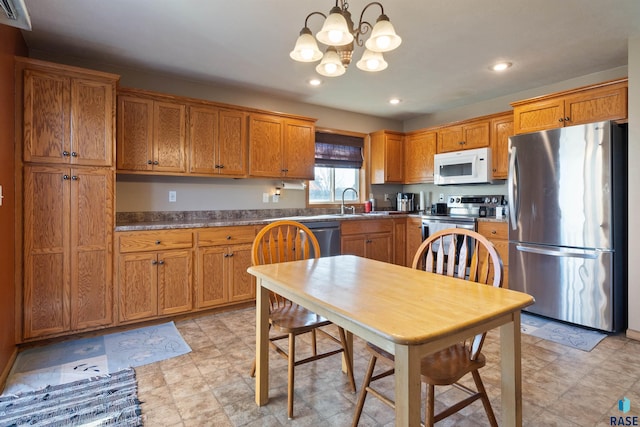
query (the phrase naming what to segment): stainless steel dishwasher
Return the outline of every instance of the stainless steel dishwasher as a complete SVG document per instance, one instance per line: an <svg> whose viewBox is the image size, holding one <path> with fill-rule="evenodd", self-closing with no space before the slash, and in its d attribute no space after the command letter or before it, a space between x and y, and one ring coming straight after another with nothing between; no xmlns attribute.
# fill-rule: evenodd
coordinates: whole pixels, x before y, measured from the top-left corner
<svg viewBox="0 0 640 427"><path fill-rule="evenodd" d="M340 255L340 221L317 221L315 222L303 222L313 233L318 241L320 248L321 256L324 257Z"/></svg>

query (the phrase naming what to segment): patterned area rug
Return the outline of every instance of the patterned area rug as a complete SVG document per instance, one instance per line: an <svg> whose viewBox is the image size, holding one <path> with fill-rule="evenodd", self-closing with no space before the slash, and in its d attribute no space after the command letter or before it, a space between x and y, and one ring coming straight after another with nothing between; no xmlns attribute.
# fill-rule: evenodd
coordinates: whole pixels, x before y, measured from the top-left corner
<svg viewBox="0 0 640 427"><path fill-rule="evenodd" d="M49 427L90 425L95 426L142 426L141 412L137 395L137 387L134 370L130 368L113 374L50 387L37 391L28 392L13 396L0 397L0 425L5 426L45 426Z"/></svg>
<svg viewBox="0 0 640 427"><path fill-rule="evenodd" d="M19 353L8 379L3 395L37 390L49 386L67 383L119 371L126 368L144 365L188 353L191 349L182 337L173 322L162 324L102 336L63 342L51 345L29 349Z"/></svg>
<svg viewBox="0 0 640 427"><path fill-rule="evenodd" d="M592 350L599 342L607 336L606 334L591 330L558 322L545 318L525 313L521 314L521 331L524 333L588 352Z"/></svg>

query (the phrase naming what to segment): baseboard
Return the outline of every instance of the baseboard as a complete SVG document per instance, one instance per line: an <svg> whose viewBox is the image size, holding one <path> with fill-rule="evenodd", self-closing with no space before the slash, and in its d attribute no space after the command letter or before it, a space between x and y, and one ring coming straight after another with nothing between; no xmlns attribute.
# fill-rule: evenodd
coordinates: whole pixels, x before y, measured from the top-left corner
<svg viewBox="0 0 640 427"><path fill-rule="evenodd" d="M4 390L8 377L15 361L17 357L18 352L18 348L16 346L8 361L6 365L0 374L0 395Z"/></svg>
<svg viewBox="0 0 640 427"><path fill-rule="evenodd" d="M633 330L631 329L627 329L626 334L627 338L629 338L635 340L640 341L640 331Z"/></svg>

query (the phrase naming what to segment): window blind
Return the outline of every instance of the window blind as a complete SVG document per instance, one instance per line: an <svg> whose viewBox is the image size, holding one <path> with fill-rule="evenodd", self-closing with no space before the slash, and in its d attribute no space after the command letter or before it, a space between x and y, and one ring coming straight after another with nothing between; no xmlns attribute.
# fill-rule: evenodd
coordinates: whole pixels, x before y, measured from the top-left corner
<svg viewBox="0 0 640 427"><path fill-rule="evenodd" d="M362 168L363 156L364 139L360 137L330 133L320 132L316 132L315 145L315 165L322 167L349 168Z"/></svg>

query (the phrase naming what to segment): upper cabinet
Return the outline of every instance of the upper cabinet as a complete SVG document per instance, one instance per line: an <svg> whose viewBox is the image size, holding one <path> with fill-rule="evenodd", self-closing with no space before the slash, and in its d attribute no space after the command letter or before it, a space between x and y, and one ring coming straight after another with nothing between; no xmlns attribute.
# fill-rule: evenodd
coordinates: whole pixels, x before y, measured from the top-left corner
<svg viewBox="0 0 640 427"><path fill-rule="evenodd" d="M492 153L492 170L494 179L507 179L508 175L508 153L509 137L513 135L513 115L510 111L504 114L491 119L491 132L490 145Z"/></svg>
<svg viewBox="0 0 640 427"><path fill-rule="evenodd" d="M488 120L480 120L462 124L444 127L438 130L437 147L437 152L439 153L485 147L489 146L490 124Z"/></svg>
<svg viewBox="0 0 640 427"><path fill-rule="evenodd" d="M370 156L371 180L371 184L398 183L403 183L404 177L404 136L401 132L385 131L378 131L370 134L371 144Z"/></svg>
<svg viewBox="0 0 640 427"><path fill-rule="evenodd" d="M117 77L98 72L70 70L56 67L55 64L45 65L40 62L32 61L23 73L23 161L29 163L39 163L102 166L112 166L114 154L113 138L114 130L114 102Z"/></svg>
<svg viewBox="0 0 640 427"><path fill-rule="evenodd" d="M199 106L193 105L188 107L189 133L189 173L196 174L228 176L238 177L247 175L247 162L246 115L243 111L229 110L208 106Z"/></svg>
<svg viewBox="0 0 640 427"><path fill-rule="evenodd" d="M249 175L255 177L264 177L314 180L315 148L315 121L310 119L298 119L288 118L276 115L262 114L250 114L249 121Z"/></svg>
<svg viewBox="0 0 640 427"><path fill-rule="evenodd" d="M426 183L433 182L434 174L434 156L436 153L437 135L437 131L420 131L409 134L405 137L404 147L405 171L404 184Z"/></svg>
<svg viewBox="0 0 640 427"><path fill-rule="evenodd" d="M588 87L567 91L533 99L516 102L511 104L514 108L514 134L518 134L606 120L624 120L627 116L627 78Z"/></svg>
<svg viewBox="0 0 640 427"><path fill-rule="evenodd" d="M185 150L186 128L186 108L185 104L162 99L156 99L131 95L119 94L118 99L117 144L117 171L141 172L186 173L186 154Z"/></svg>

